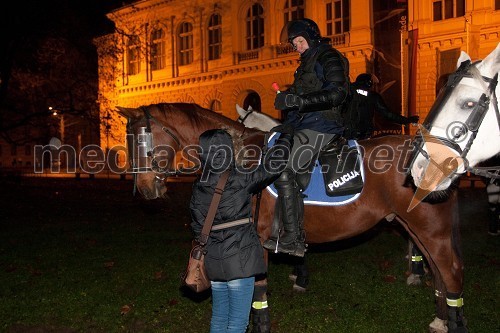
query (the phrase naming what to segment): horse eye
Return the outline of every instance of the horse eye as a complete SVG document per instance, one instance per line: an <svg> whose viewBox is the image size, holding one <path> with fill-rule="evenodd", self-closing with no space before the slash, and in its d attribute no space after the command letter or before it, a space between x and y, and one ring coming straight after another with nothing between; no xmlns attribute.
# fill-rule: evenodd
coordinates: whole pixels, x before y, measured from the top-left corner
<svg viewBox="0 0 500 333"><path fill-rule="evenodd" d="M463 108L474 108L476 106L477 102L470 100L469 101L465 101L463 105Z"/></svg>

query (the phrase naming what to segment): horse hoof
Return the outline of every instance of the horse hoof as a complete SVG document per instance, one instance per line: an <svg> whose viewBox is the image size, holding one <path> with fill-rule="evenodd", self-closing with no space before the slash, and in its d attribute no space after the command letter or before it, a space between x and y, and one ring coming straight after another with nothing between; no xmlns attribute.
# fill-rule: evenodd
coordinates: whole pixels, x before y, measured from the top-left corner
<svg viewBox="0 0 500 333"><path fill-rule="evenodd" d="M440 319L436 317L429 325L429 332L432 333L448 333L447 322L448 321Z"/></svg>
<svg viewBox="0 0 500 333"><path fill-rule="evenodd" d="M306 288L304 287L302 287L298 285L295 283L294 282L293 289L294 291L299 292L306 292Z"/></svg>
<svg viewBox="0 0 500 333"><path fill-rule="evenodd" d="M406 281L407 285L412 286L418 286L422 284L421 277L420 275L414 274L410 274L407 279Z"/></svg>

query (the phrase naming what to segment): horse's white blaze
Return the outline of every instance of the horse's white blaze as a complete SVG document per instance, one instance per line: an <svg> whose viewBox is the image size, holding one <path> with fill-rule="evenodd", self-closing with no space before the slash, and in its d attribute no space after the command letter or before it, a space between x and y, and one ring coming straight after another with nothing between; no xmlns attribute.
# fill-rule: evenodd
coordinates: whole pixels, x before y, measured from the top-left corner
<svg viewBox="0 0 500 333"><path fill-rule="evenodd" d="M478 73L474 78L464 78L451 94L449 98L435 119L429 132L433 136L451 139L458 133L459 128L464 126L474 107L474 104L484 92L488 96L487 88L488 84L478 77L480 75L492 79L500 70L500 44L477 66ZM491 98L489 108L479 128L477 135L466 156L469 166L473 166L500 153L500 130L494 104L495 100ZM411 173L416 186L420 187L425 177L427 183L431 183L432 175L425 174L430 164L420 153L412 166ZM463 134L454 139L463 151L472 134L467 129ZM437 186L434 190L446 190L451 183L450 178ZM462 52L457 64L457 68L462 62L471 59L466 53ZM444 161L449 155L442 159L434 153L432 157L437 164ZM460 164L457 173L464 173L464 164ZM429 143L425 143L423 149L429 152ZM500 85L496 86L496 95L500 95ZM459 158L460 154L458 151L450 154Z"/></svg>

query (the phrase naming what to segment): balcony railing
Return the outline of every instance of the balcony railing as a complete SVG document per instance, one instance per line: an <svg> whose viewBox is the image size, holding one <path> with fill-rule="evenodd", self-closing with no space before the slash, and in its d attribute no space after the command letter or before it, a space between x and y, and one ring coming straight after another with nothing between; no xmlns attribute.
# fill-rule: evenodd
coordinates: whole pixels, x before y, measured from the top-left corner
<svg viewBox="0 0 500 333"><path fill-rule="evenodd" d="M248 51L238 52L238 62L250 60L258 59L259 55L259 50L252 50Z"/></svg>
<svg viewBox="0 0 500 333"><path fill-rule="evenodd" d="M234 54L236 63L239 63L247 61L262 59L267 59L267 57L280 57L289 55L294 52L293 47L288 43L284 44L279 44L268 47L261 48L256 50L252 50L237 52ZM347 33L329 36L326 36L331 39L331 46L346 46L349 41L349 34Z"/></svg>

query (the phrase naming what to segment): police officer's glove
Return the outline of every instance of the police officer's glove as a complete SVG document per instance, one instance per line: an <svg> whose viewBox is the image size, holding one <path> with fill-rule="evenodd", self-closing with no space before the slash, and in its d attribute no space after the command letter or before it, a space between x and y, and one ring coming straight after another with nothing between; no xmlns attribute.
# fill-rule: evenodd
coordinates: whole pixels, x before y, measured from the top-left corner
<svg viewBox="0 0 500 333"><path fill-rule="evenodd" d="M294 132L294 127L290 124L282 124L277 126L276 126L271 129L270 132L277 132L285 134L289 134L293 136Z"/></svg>
<svg viewBox="0 0 500 333"><path fill-rule="evenodd" d="M419 120L419 116L411 116L407 118L407 124L416 123L418 123Z"/></svg>
<svg viewBox="0 0 500 333"><path fill-rule="evenodd" d="M287 110L295 108L297 108L301 105L302 101L302 99L297 95L289 93L283 92L277 94L275 100L274 105L275 109L280 110Z"/></svg>

